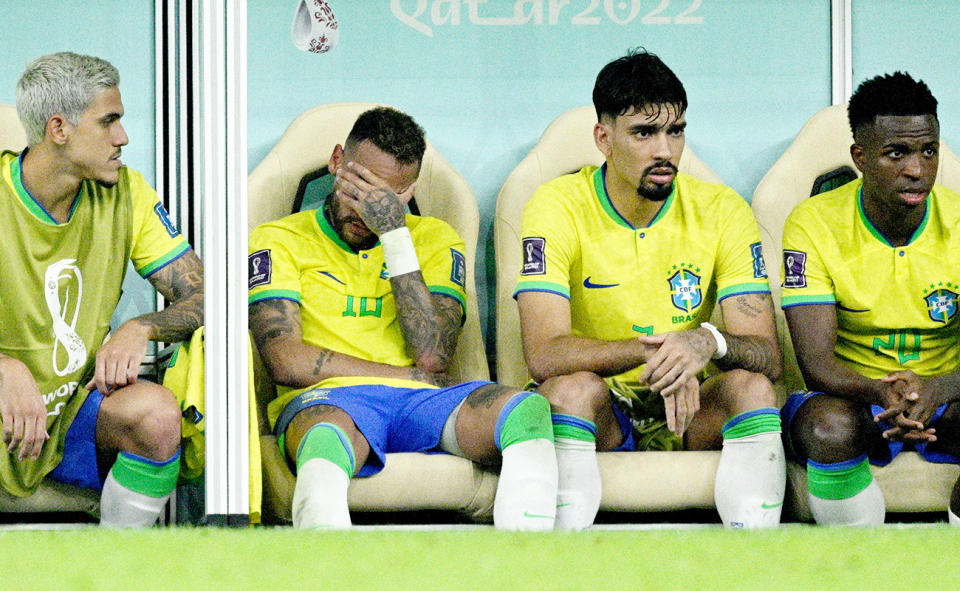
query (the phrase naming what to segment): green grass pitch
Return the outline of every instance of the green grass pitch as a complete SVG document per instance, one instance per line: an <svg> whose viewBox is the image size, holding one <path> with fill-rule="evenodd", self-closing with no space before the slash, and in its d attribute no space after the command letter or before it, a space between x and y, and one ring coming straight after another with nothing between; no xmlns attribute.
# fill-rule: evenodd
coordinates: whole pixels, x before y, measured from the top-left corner
<svg viewBox="0 0 960 591"><path fill-rule="evenodd" d="M726 531L718 528L650 531L610 530L574 533L523 534L499 532L489 528L437 531L359 530L344 532L299 532L286 527L239 530L177 528L136 531L103 531L95 528L59 531L0 531L0 571L5 589L128 589L254 589L276 591L303 589L528 589L561 590L599 589L688 590L749 589L779 590L920 589L927 591L960 589L960 529L930 525L874 529L829 529L798 525L765 532Z"/></svg>

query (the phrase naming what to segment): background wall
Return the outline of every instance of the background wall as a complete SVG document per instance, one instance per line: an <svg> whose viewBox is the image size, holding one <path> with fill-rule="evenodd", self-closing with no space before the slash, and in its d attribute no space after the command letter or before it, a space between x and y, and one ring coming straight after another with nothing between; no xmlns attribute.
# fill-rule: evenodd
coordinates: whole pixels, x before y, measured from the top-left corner
<svg viewBox="0 0 960 591"><path fill-rule="evenodd" d="M249 163L255 168L296 115L314 105L331 102L364 101L389 103L411 114L426 130L429 141L462 173L476 194L481 217L477 269L479 301L488 352L493 353L490 298L494 289L492 225L496 196L503 181L553 119L566 110L589 103L595 76L602 66L638 44L660 55L684 83L690 102L687 139L693 150L724 180L746 198L808 117L830 103L830 1L769 2L765 0L567 0L429 0L329 1L340 23L338 45L325 55L299 52L289 39L296 1L248 0Z"/></svg>
<svg viewBox="0 0 960 591"><path fill-rule="evenodd" d="M3 41L3 57L0 61L0 103L15 105L15 86L26 65L34 59L46 54L63 51L95 55L111 62L120 72L120 87L125 113L122 121L130 140L129 145L123 148L123 160L126 165L141 172L151 184L155 181L154 62L153 0L29 0L0 0L0 37ZM114 316L114 323L155 309L154 293L149 283L139 277L130 267L124 285L124 296Z"/></svg>
<svg viewBox="0 0 960 591"><path fill-rule="evenodd" d="M856 0L853 4L853 71L854 89L859 82L874 76L898 70L906 71L927 83L938 102L938 116L941 126L941 137L955 153L960 147L960 78L957 74L960 54L960 2L953 0L920 0L913 2L900 2L896 0Z"/></svg>

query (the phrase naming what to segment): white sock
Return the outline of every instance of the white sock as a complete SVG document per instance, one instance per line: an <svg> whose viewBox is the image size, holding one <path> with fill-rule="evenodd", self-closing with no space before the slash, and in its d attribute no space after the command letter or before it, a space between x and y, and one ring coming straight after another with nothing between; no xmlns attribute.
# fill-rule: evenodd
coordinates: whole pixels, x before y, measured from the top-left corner
<svg viewBox="0 0 960 591"><path fill-rule="evenodd" d="M556 522L556 529L577 530L586 528L592 525L598 511L601 499L601 482L595 442L586 441L558 436L555 441L558 470L558 484Z"/></svg>
<svg viewBox="0 0 960 591"><path fill-rule="evenodd" d="M157 498L133 491L121 485L114 477L112 471L108 475L101 494L100 505L100 525L104 527L117 528L151 527L157 520L170 495Z"/></svg>
<svg viewBox="0 0 960 591"><path fill-rule="evenodd" d="M951 526L960 526L960 518L948 508L948 521Z"/></svg>
<svg viewBox="0 0 960 591"><path fill-rule="evenodd" d="M298 471L292 506L293 527L300 529L345 529L351 526L347 496L350 479L340 466L323 458L313 458L304 463Z"/></svg>
<svg viewBox="0 0 960 591"><path fill-rule="evenodd" d="M870 484L862 491L850 498L837 500L820 498L808 493L811 511L817 523L821 525L858 526L878 526L884 524L885 512L885 503L882 492L874 479Z"/></svg>
<svg viewBox="0 0 960 591"><path fill-rule="evenodd" d="M783 446L779 432L765 432L744 437L724 440L720 461L716 472L715 491L715 504L725 527L752 529L779 526L786 480L786 472Z"/></svg>
<svg viewBox="0 0 960 591"><path fill-rule="evenodd" d="M494 505L494 524L498 529L544 531L553 529L556 515L558 471L556 454L553 443L546 439L533 439L512 444L502 450L502 465Z"/></svg>

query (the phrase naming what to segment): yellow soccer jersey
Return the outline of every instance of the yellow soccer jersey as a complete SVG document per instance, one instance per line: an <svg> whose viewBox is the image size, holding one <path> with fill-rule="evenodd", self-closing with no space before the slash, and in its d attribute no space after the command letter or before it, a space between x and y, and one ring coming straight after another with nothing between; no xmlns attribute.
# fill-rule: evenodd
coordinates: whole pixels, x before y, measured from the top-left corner
<svg viewBox="0 0 960 591"><path fill-rule="evenodd" d="M925 218L906 246L894 247L876 230L863 212L860 192L862 181L857 180L824 194L809 198L794 209L786 221L783 236L783 285L781 307L786 308L801 305L834 305L837 312L837 336L835 353L841 362L863 375L876 379L898 370L909 369L922 376L939 375L953 371L960 363L960 354L957 311L960 288L960 235L956 232L960 219L960 194L936 185L928 198Z"/></svg>
<svg viewBox="0 0 960 591"><path fill-rule="evenodd" d="M684 174L678 174L673 191L649 226L635 229L615 210L605 190L603 168L588 166L578 172L555 179L540 187L525 208L522 221L523 265L515 293L541 291L558 294L570 300L572 334L606 341L694 328L709 319L716 302L738 294L770 293L756 223L746 202L728 187L704 182ZM643 366L620 375L625 382L635 381Z"/></svg>
<svg viewBox="0 0 960 591"><path fill-rule="evenodd" d="M251 235L249 265L249 304L273 298L287 299L300 304L303 338L306 343L366 360L398 366L413 366L413 360L407 353L397 317L396 308L380 243L368 250L354 252L337 234L320 209L298 213L260 226ZM466 276L465 245L449 225L435 218L408 215L406 219L417 254L424 280L431 293L452 297L460 303L465 318L465 284ZM393 383L397 382L376 378L326 380L317 386L331 387L353 383ZM277 404L271 404L271 419L297 391L279 388L281 395ZM406 386L424 386L406 380Z"/></svg>

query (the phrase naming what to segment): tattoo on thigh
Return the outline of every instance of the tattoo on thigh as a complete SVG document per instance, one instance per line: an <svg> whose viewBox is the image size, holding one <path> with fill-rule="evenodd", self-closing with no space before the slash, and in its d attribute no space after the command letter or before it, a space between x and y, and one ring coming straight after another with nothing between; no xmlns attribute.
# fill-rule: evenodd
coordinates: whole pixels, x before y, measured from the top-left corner
<svg viewBox="0 0 960 591"><path fill-rule="evenodd" d="M489 408L502 396L514 391L514 389L496 384L490 384L481 387L473 391L466 399L467 404L472 408Z"/></svg>

